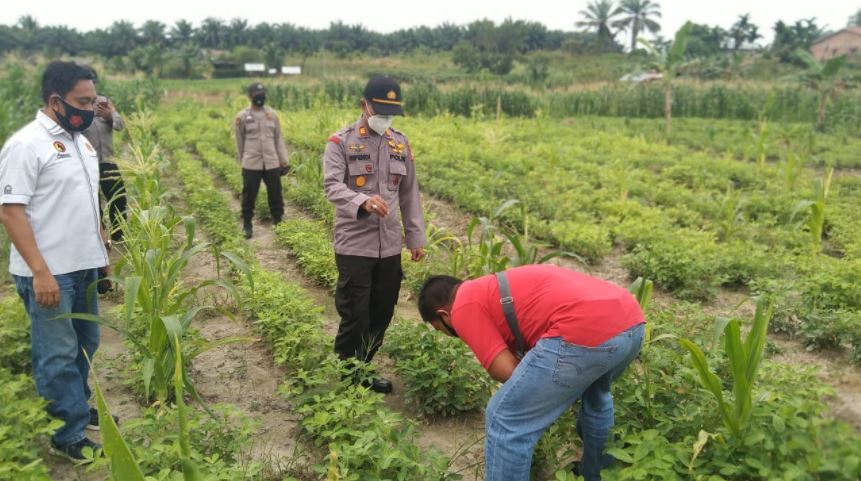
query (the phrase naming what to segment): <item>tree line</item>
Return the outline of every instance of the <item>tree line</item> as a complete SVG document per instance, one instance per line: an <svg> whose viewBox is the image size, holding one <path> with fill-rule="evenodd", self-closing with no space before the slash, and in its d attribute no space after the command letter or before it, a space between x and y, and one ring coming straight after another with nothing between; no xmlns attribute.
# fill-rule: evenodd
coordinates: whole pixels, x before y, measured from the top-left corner
<svg viewBox="0 0 861 481"><path fill-rule="evenodd" d="M418 51L451 52L454 63L469 71L487 70L502 76L510 71L516 56L536 51L563 50L574 54L617 52L639 52L639 39L646 32L656 36L654 44L666 46L670 43L661 36L661 10L658 2L650 0L592 0L574 23L578 31L553 30L538 22L509 19L499 23L488 20L477 20L464 25L446 23L436 26L420 26L387 33L374 32L361 25L332 22L326 29L312 29L288 23L251 23L239 17L226 21L210 16L197 25L187 20L179 20L170 25L157 20L148 20L139 25L121 19L106 27L83 32L66 25L40 25L33 16L23 16L15 25L0 25L0 53L16 52L25 55L41 53L50 56L96 55L113 61L112 67L122 70L136 70L159 75L170 69L170 76L191 77L212 60L263 61L271 68L279 68L287 54L304 60L320 50L344 57L358 53L379 56ZM766 48L756 44L762 37L759 27L745 14L727 29L719 26L693 24L688 45L688 55L706 57L726 52L754 49L777 55L784 63L796 60L793 56L798 49L806 49L825 31L811 18L789 23L779 21L772 27L775 35L773 43ZM849 18L849 24L861 24L860 10Z"/></svg>

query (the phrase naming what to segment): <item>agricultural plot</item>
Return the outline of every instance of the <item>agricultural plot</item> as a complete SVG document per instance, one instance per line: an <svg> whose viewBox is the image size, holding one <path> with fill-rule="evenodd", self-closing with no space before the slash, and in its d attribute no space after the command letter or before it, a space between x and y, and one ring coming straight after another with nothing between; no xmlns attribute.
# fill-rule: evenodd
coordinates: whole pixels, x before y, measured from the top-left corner
<svg viewBox="0 0 861 481"><path fill-rule="evenodd" d="M477 114L469 117L446 114L398 119L397 127L410 136L424 195L439 199L460 223L430 222L428 261L407 268L404 290L412 293L429 273L471 276L539 260L545 255L566 251L587 271L614 261L624 267L647 314L650 329L641 357L615 386L616 426L609 452L617 461L604 479L855 480L861 477L861 438L849 425L834 418L826 402L835 392L808 367L777 362L765 330L789 333L802 342L790 349L844 348L857 360L861 355L861 293L855 283L861 268L858 234L861 182L850 172L825 167L854 165L851 151L834 136L808 132L802 124L775 123L766 146L755 144L756 120L677 119L671 143L660 137L658 120L587 117L570 120L543 115L527 118ZM245 102L239 97L217 105L182 99L132 119L123 166L133 203L128 241L118 271L123 303L114 317L121 321L133 362L131 390L148 403L142 418L119 427L112 452L129 452L124 467L157 479L180 479L195 468L204 479L295 480L481 480L480 458L464 466L460 451L440 452L422 428L476 417L496 387L464 347L416 322L413 305L402 303L383 350L405 392L403 406L390 406L383 397L345 381L346 367L332 354L331 320L302 282L331 289L337 281L331 243L332 208L322 195L320 156L330 133L355 120L357 113L320 96L303 109L281 110L284 134L292 153L293 173L283 179L286 201L303 215L289 217L273 231L279 254L291 257L302 277L268 269L253 245L244 239L232 201L241 187L233 149L232 118ZM250 326L287 373L280 390L297 422L296 440L307 450L301 465L275 466L245 454L257 430L243 413L219 410L211 415L197 398L191 366L206 345L200 337L209 310L227 313ZM48 479L38 460L37 437L51 428L16 356L1 356L0 375L19 391L0 411L4 421L25 410L34 414L12 425L14 441L27 447L14 466L29 466L33 479ZM547 430L535 453L533 479L574 481L569 466L580 451L573 410ZM182 277L192 259L205 254L221 261L217 277L191 284ZM22 315L10 307L0 318L0 344L14 344L27 334L14 327ZM726 291L738 300L752 294L748 310L713 304ZM650 302L651 282L661 291L660 302ZM735 320L714 317L713 310L722 310Z"/></svg>
<svg viewBox="0 0 861 481"><path fill-rule="evenodd" d="M851 271L854 261L852 239L834 235L858 222L851 215L830 217L829 235L815 244L804 212L823 173L802 164L792 176L782 160L770 158L761 164L746 156L691 149L693 142L669 145L626 134L624 122L605 119L568 124L546 119L481 120L447 116L406 119L398 125L410 133L424 190L449 201L465 212L488 217L506 200L517 197L526 207L526 217L509 210L492 219L504 229L523 230L525 218L532 233L549 243L575 252L588 263L599 264L607 257L621 254L631 277L645 276L680 297L707 302L721 288L765 293L772 303L771 329L827 336L850 347L857 341L845 329L852 310L819 304L842 321L814 328L797 305L785 301L812 293L791 289L812 288L810 278ZM821 401L829 389L812 379L810 371L765 360L756 383L766 393L745 416L749 424L733 432L714 416L716 397L697 388L696 371L675 339L683 336L704 347L713 371L725 373L728 385L734 384L726 355L713 338L713 318L691 303L651 306L652 337L642 361L618 388L620 435L613 453L625 466L607 479L634 479L658 469L661 479L674 479L686 472L709 473L727 479L754 479L767 473L810 472L811 464L789 460L784 454L787 431L800 429L799 436L819 439L825 429L832 444L822 449L846 453L845 464L819 464L817 469L842 477L856 469L857 440L848 427L825 419ZM282 120L288 142L294 146L293 162L296 174L284 180L285 196L315 219L288 220L276 229L276 237L295 258L307 276L330 288L335 279L330 240L331 209L321 195L319 157L328 133L353 120L353 112L319 106L313 110L283 113ZM209 173L231 186L227 166L232 162L229 123L233 109L186 103L162 111L165 130L184 138L185 150L203 161ZM561 420L546 434L536 454L536 468L546 476L565 476L560 470L576 451L572 414ZM435 365L444 354L429 332L416 336L396 327L387 353L396 358L410 357L410 352L421 351L422 365ZM827 199L829 213L853 201L853 177L837 175ZM428 390L418 410L455 414L461 409L440 408L448 401ZM397 371L412 385L435 374L409 367ZM451 268L453 252L442 249L431 268L437 272ZM833 299L847 299L826 283L818 292ZM780 283L781 292L765 289L789 278L799 278L799 284ZM765 439L768 455L750 451ZM823 346L815 335L801 338L817 348ZM740 466L729 460L738 456L752 460ZM695 444L706 448L690 453Z"/></svg>
<svg viewBox="0 0 861 481"><path fill-rule="evenodd" d="M632 279L643 275L683 299L700 301L712 299L720 287L746 292L766 293L779 299L773 329L797 336L810 348L845 346L859 357L859 313L861 292L853 281L861 268L858 239L860 179L852 173L817 168L811 159L819 155L850 163L858 156L845 152L841 142L823 143L815 155L804 137L789 142L784 154L763 159L729 152L719 155L708 148L694 149L703 120L677 120L676 144L649 140L643 135L628 135L636 127L618 119L588 119L566 122L548 118L481 121L459 117L407 118L400 124L411 136L424 189L473 214L489 216L508 199L517 199L525 205L530 233L595 264L606 256L619 254ZM313 110L284 115L285 134L313 163L325 142L324 135L302 126L324 124L331 130L351 117L348 112ZM523 233L524 215L510 210L498 220ZM804 127L788 125L779 127L784 133ZM727 132L740 131L744 126L728 126Z"/></svg>

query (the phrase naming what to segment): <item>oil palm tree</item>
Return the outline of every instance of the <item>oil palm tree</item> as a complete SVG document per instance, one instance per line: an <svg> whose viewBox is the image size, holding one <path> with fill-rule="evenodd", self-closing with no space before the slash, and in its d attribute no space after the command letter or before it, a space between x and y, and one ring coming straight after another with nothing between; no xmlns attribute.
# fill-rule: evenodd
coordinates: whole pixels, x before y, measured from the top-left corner
<svg viewBox="0 0 861 481"><path fill-rule="evenodd" d="M660 6L659 4L650 0L622 0L621 5L615 10L615 14L623 16L614 22L612 26L620 30L629 29L631 33L631 52L635 52L637 45L637 39L642 32L647 31L654 34L660 30L661 26L655 19L661 17Z"/></svg>
<svg viewBox="0 0 861 481"><path fill-rule="evenodd" d="M597 34L597 38L599 46L602 50L607 50L610 45L614 42L615 36L611 29L614 22L613 20L619 13L614 4L611 0L595 0L588 4L586 10L581 10L580 13L585 19L577 22L575 26L589 30L594 30Z"/></svg>
<svg viewBox="0 0 861 481"><path fill-rule="evenodd" d="M225 27L222 21L212 17L207 17L202 23L198 31L200 38L201 47L214 49L223 47L224 40Z"/></svg>
<svg viewBox="0 0 861 481"><path fill-rule="evenodd" d="M178 44L183 44L192 40L195 30L191 22L181 19L176 21L174 25L170 30L171 40Z"/></svg>

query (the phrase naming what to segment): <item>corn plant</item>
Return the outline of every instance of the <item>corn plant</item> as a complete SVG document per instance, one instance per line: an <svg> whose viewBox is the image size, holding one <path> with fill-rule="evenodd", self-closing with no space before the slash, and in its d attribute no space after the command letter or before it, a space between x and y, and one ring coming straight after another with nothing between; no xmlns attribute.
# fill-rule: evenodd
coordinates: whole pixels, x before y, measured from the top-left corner
<svg viewBox="0 0 861 481"><path fill-rule="evenodd" d="M797 203L792 213L790 221L794 220L796 216L807 210L807 217L804 223L810 234L812 252L814 256L821 251L821 244L826 218L826 213L827 199L829 194L833 172L833 168L829 168L824 178L815 179L813 187L814 192L812 200L803 200Z"/></svg>
<svg viewBox="0 0 861 481"><path fill-rule="evenodd" d="M784 186L790 191L794 190L800 173L803 171L805 163L803 155L789 149L787 149L785 153L785 159L782 165L782 171L784 183Z"/></svg>
<svg viewBox="0 0 861 481"><path fill-rule="evenodd" d="M502 204L489 216L478 216L473 218L467 227L467 244L452 252L450 257L453 275L459 275L461 270L465 271L465 276L471 278L502 271L510 267L547 263L552 259L564 256L584 261L574 253L565 251L542 252L543 245L529 239L529 218L526 206L517 199L509 199ZM519 205L520 222L524 228L522 233L514 228L499 226L504 212ZM477 232L477 241L472 240Z"/></svg>
<svg viewBox="0 0 861 481"><path fill-rule="evenodd" d="M510 249L513 253L509 257L509 266L515 267L532 264L544 264L555 258L562 257L569 257L578 259L581 262L585 262L582 258L571 252L554 250L542 254L541 249L546 246L530 240L529 231L529 218L528 211L524 203L520 203L520 219L523 226L522 234L514 230L508 230L504 232L505 238L509 241Z"/></svg>
<svg viewBox="0 0 861 481"><path fill-rule="evenodd" d="M744 209L746 204L745 200L741 198L741 195L735 192L731 184L727 188L724 195L719 201L718 233L720 240L725 242L731 239L735 235L739 225L743 223L745 219L745 214Z"/></svg>
<svg viewBox="0 0 861 481"><path fill-rule="evenodd" d="M96 400L99 417L99 424L104 453L110 464L110 476L113 481L144 481L145 477L139 465L125 440L122 436L117 425L112 416L100 386L95 368L91 365L94 393ZM84 353L88 363L92 364L85 351Z"/></svg>
<svg viewBox="0 0 861 481"><path fill-rule="evenodd" d="M656 387L652 375L652 369L650 365L651 353L652 344L665 339L675 338L675 335L667 333L653 337L653 325L648 322L645 326L643 342L639 357L643 373L643 380L645 388L645 394L644 399L646 411L653 421L656 417L652 400L656 392ZM653 281L639 276L629 287L629 292L634 295L644 313L646 312L652 297L653 287Z"/></svg>
<svg viewBox="0 0 861 481"><path fill-rule="evenodd" d="M629 290L634 296L640 305L641 310L645 311L647 308L652 296L653 288L653 283L651 280L640 277L633 282L629 288Z"/></svg>
<svg viewBox="0 0 861 481"><path fill-rule="evenodd" d="M138 136L134 136L128 143L128 150L130 155L124 155L118 158L118 163L120 167L126 188L126 193L130 204L136 206L140 210L147 210L155 206L163 205L168 191L163 187L162 174L168 166L167 162L157 144L151 144L147 141L137 141ZM134 117L129 123L130 128L137 128Z"/></svg>
<svg viewBox="0 0 861 481"><path fill-rule="evenodd" d="M93 368L93 383L99 417L99 423L105 455L109 461L111 479L115 481L142 481L146 479L138 462L135 458L128 444L121 434L108 406L98 381L98 376ZM203 477L197 465L192 459L192 455L189 439L189 427L187 421L187 410L184 399L184 388L182 350L180 343L181 327L177 318L166 320L165 326L170 332L171 341L175 355L174 361L175 365L173 381L179 427L178 437L182 458L181 462L184 481L203 481ZM84 353L87 358L87 362L91 364L89 357Z"/></svg>
<svg viewBox="0 0 861 481"><path fill-rule="evenodd" d="M165 320L174 316L179 319L183 339L188 335L192 321L202 312L213 307L204 305L189 306L200 290L215 287L227 290L239 304L240 297L233 283L220 279L210 279L191 285L184 284L182 277L192 259L210 249L209 243L198 243L195 238L196 222L192 217L178 218L168 207L159 207L146 211L131 210L129 222L122 228L125 233L125 257L116 265L117 279L129 271L124 280L125 309L124 316L126 331L141 342L134 344L141 349L136 353L142 363L141 378L146 399L154 398L164 402L168 397L174 366L172 349ZM238 258L227 253L220 253L242 272L249 271ZM196 353L236 339L229 339L210 344L194 344ZM184 242L177 245L180 225L184 230ZM188 364L192 357L190 350L185 357ZM188 388L194 394L194 389L189 381Z"/></svg>
<svg viewBox="0 0 861 481"><path fill-rule="evenodd" d="M736 319L729 320L719 319L716 325L716 330L724 334L724 351L729 361L732 380L732 402L726 400L721 379L711 369L708 361L700 346L687 339L679 339L680 344L691 354L691 364L698 373L701 383L714 397L717 402L720 414L725 426L734 440L741 441L747 432L753 409L753 390L757 372L760 365L765 344L768 325L772 314L771 302L763 296L757 299L754 321L750 331L742 342L741 335L741 322Z"/></svg>
<svg viewBox="0 0 861 481"><path fill-rule="evenodd" d="M180 337L182 333L182 326L177 318L172 318L169 322L165 320L164 325L169 328L175 357L173 386L179 424L179 440L182 456L182 468L185 481L202 481L203 477L197 465L192 459L191 449L189 441L189 432L183 386L185 385L184 378L182 351L180 344Z"/></svg>
<svg viewBox="0 0 861 481"><path fill-rule="evenodd" d="M752 131L751 135L754 141L756 162L757 166L757 172L761 172L764 167L767 156L769 136L769 113L774 104L775 95L775 91L771 91L763 107L758 111L756 128Z"/></svg>
<svg viewBox="0 0 861 481"><path fill-rule="evenodd" d="M132 156L124 166L131 166L127 176L132 187L129 191L132 195L127 219L119 219L120 227L124 235L124 256L116 265L112 281L122 280L124 289L124 322L121 330L134 349L136 358L141 364L140 374L145 398L166 401L170 394L169 387L174 374L174 355L165 319L179 318L183 340L188 336L192 321L203 311L212 307L203 305L190 306L200 290L214 287L226 290L239 302L239 295L233 283L220 279L210 279L191 285L183 283L183 276L192 259L210 249L209 244L196 242L196 220L192 217L179 217L169 205L163 203L167 191L161 180L165 165L151 130L155 122L142 113L130 123L135 126L131 148ZM239 340L231 338L214 343L188 342L184 359L187 364L199 353L221 344ZM236 256L226 252L219 254L236 266L238 271L248 274L249 268ZM197 395L186 373L187 365L182 370L189 392ZM109 320L91 315L91 320L116 328Z"/></svg>
<svg viewBox="0 0 861 481"><path fill-rule="evenodd" d="M470 255L471 259L465 262L469 277L476 277L505 270L509 264L509 259L504 252L505 244L504 238L498 235L499 227L492 221L501 210L497 210L496 214L490 217L482 216L474 217L467 226L467 236L468 242L463 254ZM478 233L478 240L474 243L473 234Z"/></svg>

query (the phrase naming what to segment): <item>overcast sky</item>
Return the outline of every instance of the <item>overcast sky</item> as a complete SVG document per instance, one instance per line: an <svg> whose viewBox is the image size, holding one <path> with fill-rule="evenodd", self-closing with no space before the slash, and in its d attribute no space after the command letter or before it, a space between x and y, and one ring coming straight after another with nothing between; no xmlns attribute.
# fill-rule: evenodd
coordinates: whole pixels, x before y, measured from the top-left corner
<svg viewBox="0 0 861 481"><path fill-rule="evenodd" d="M262 22L289 23L314 28L324 28L332 21L341 20L349 24L359 23L372 30L386 32L421 25L436 25L446 21L461 24L484 18L501 21L508 17L539 21L553 29L574 30L580 11L588 5L586 0L551 1L547 0L494 1L488 0L363 1L359 0L289 1L256 0L231 2L162 0L88 0L79 2L51 0L5 1L0 9L0 24L14 24L22 15L32 15L43 25L65 24L82 31L106 27L116 20L130 20L139 26L145 20L156 19L169 25L179 19L191 20L197 27L202 19L211 16L227 20L237 17L248 19L251 24ZM659 0L663 15L662 23L664 36L670 37L686 20L729 27L739 14L750 13L754 23L760 26L760 32L770 41L772 34L771 27L778 19L789 23L801 18L817 17L819 25L837 29L844 27L849 16L861 7L861 0L776 1L740 0L705 1L701 0Z"/></svg>

